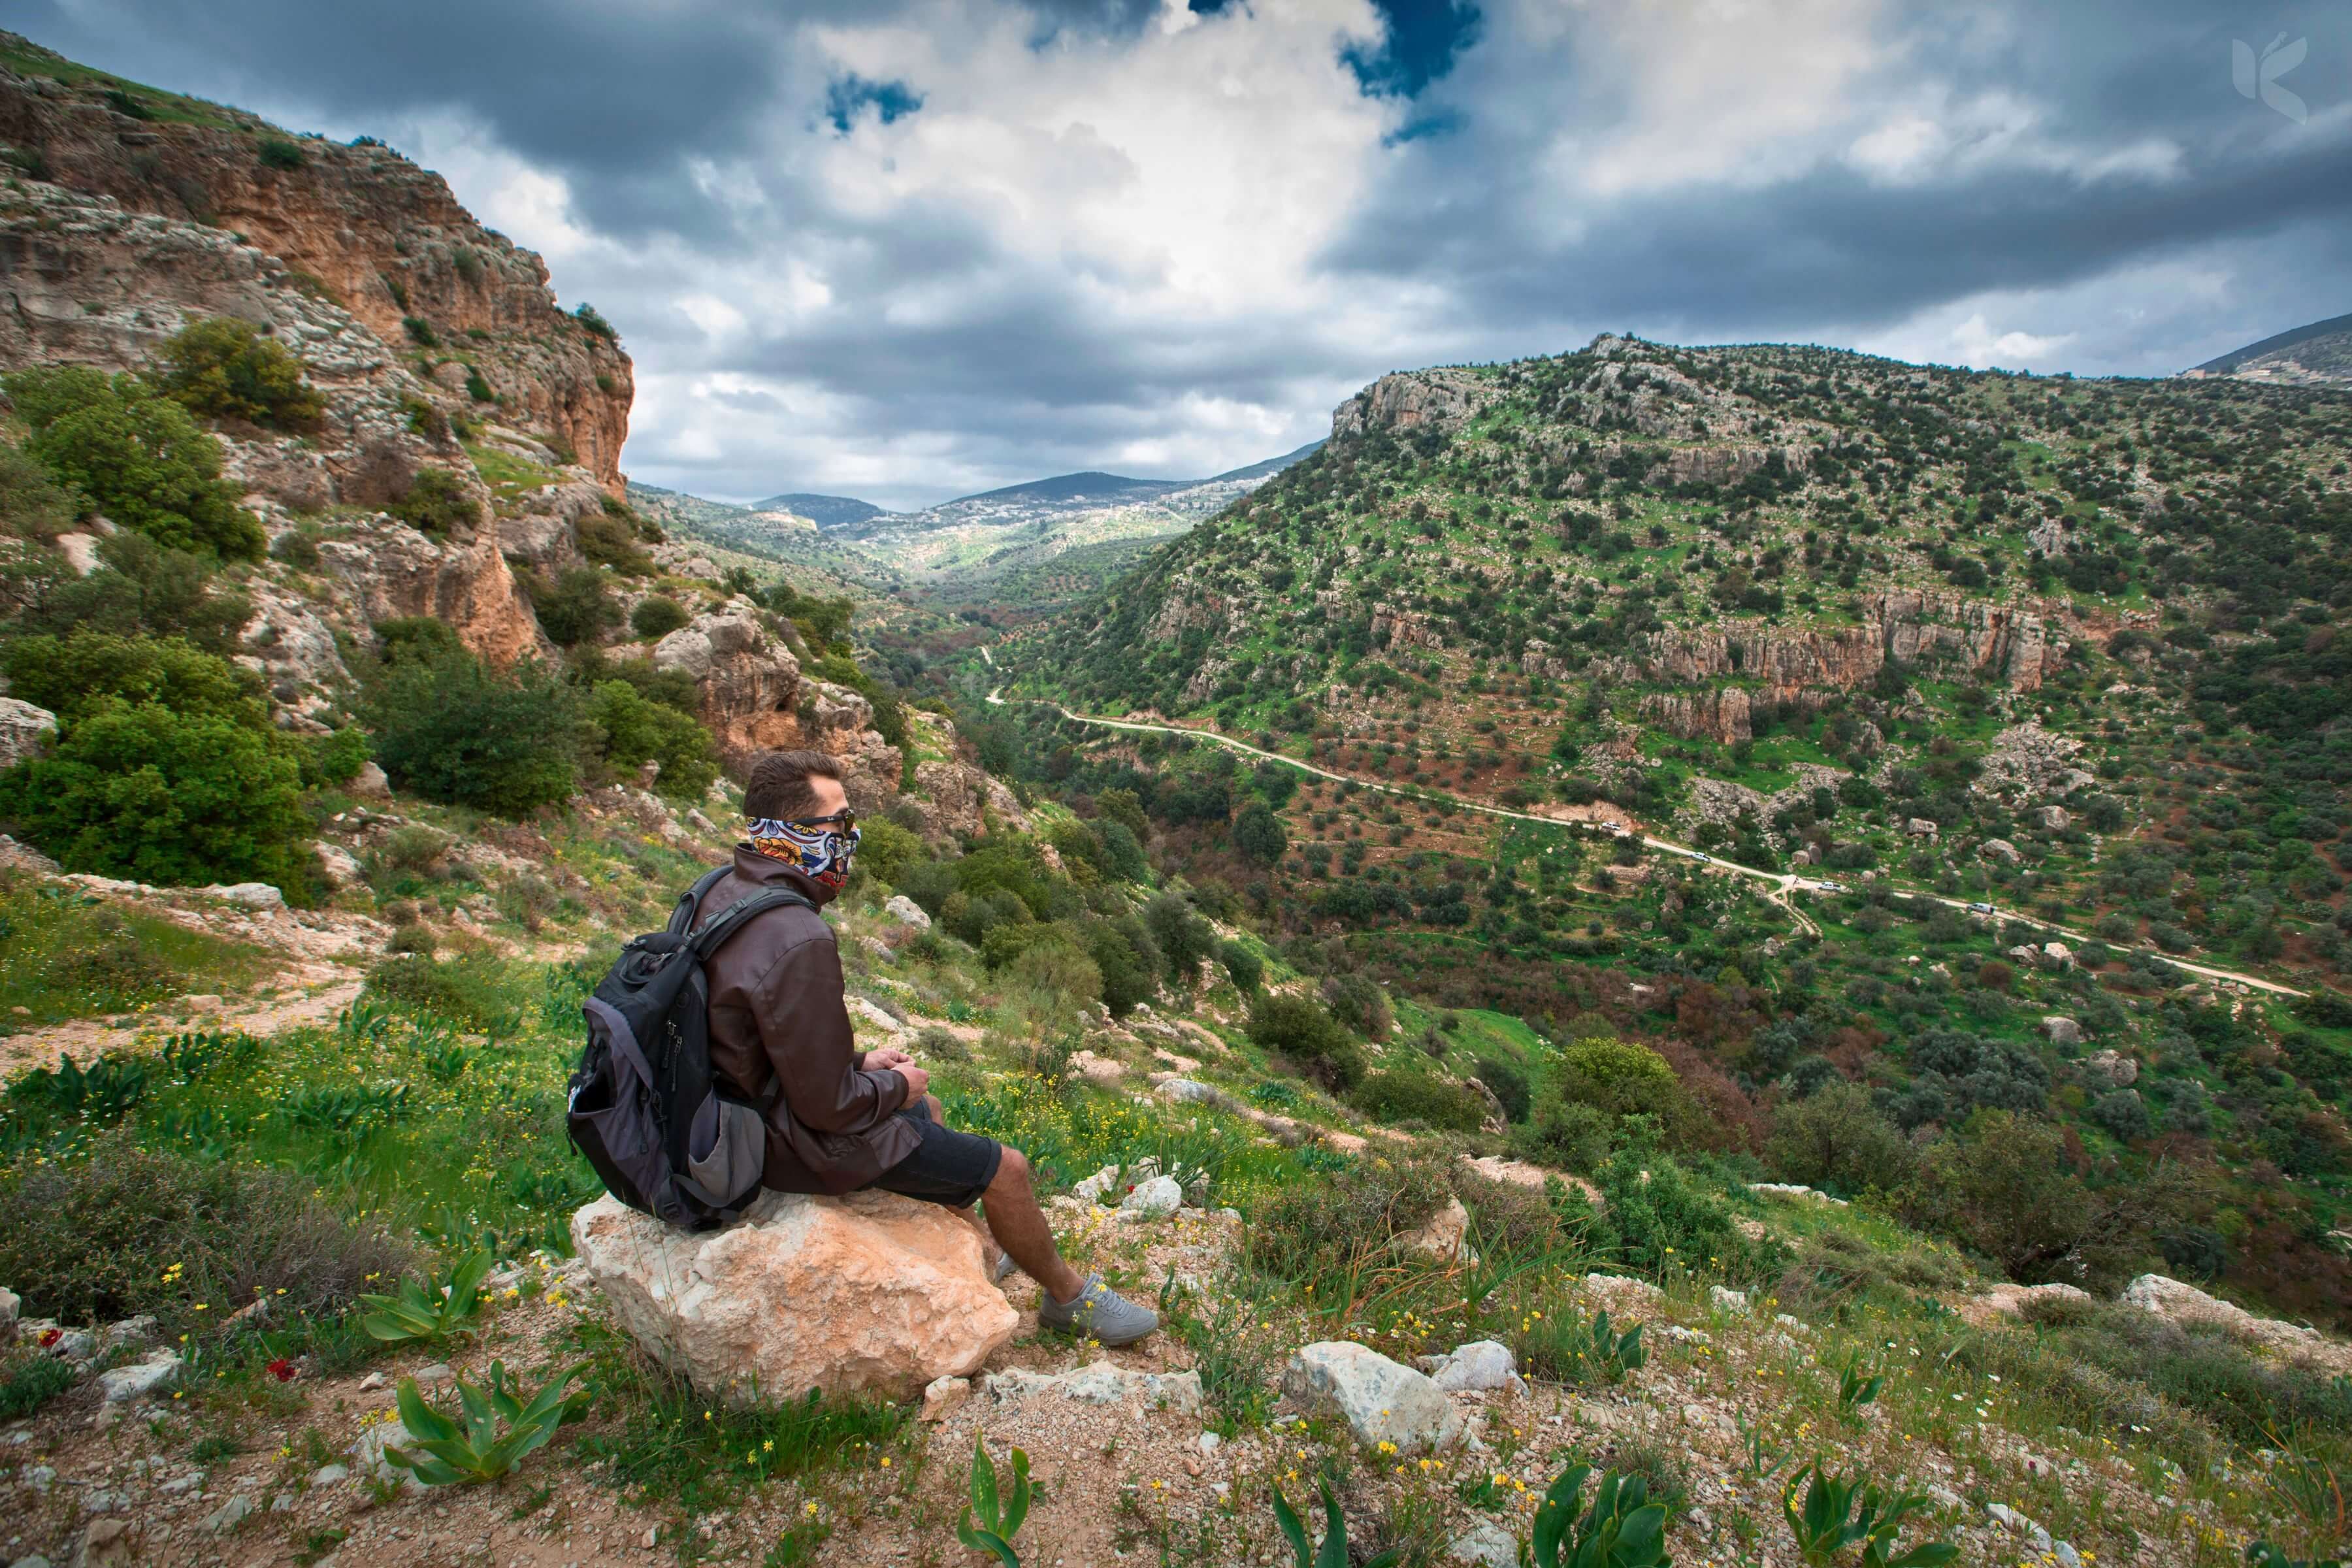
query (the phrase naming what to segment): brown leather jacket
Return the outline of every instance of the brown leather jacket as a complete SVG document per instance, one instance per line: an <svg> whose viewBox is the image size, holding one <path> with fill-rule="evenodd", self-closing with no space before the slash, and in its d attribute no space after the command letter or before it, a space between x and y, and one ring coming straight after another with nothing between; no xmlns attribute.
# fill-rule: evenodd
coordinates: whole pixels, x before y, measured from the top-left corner
<svg viewBox="0 0 2352 1568"><path fill-rule="evenodd" d="M892 1069L866 1070L854 1044L835 934L814 910L787 906L760 915L732 936L705 965L710 998L709 1037L711 1063L724 1088L743 1098L766 1102L780 1084L782 1090L769 1109L763 1186L784 1192L839 1194L866 1185L916 1149L920 1133L897 1113L907 1102L908 1079ZM740 900L770 888L788 888L821 907L832 895L793 867L739 844L731 874L715 884L701 902L698 926Z"/></svg>

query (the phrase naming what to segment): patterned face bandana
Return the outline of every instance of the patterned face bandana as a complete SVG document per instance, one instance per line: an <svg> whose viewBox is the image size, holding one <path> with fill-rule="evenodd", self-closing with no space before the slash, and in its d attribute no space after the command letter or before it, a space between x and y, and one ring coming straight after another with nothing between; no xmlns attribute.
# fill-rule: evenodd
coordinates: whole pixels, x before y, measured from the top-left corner
<svg viewBox="0 0 2352 1568"><path fill-rule="evenodd" d="M751 847L760 853L799 868L822 888L837 892L846 881L861 836L854 826L843 833L835 824L809 825L777 819L750 819L748 835Z"/></svg>

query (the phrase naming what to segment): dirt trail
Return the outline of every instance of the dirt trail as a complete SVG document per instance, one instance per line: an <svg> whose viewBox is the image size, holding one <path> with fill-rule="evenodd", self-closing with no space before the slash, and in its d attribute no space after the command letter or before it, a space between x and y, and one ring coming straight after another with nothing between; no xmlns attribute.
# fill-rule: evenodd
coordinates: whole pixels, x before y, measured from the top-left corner
<svg viewBox="0 0 2352 1568"><path fill-rule="evenodd" d="M103 1016L73 1020L0 1037L0 1081L32 1068L53 1068L67 1056L85 1064L106 1051L142 1044L184 1029L235 1030L264 1037L292 1028L329 1022L359 997L362 979L325 965L307 965L273 975L256 985L247 998L178 998L142 1012L115 1016L123 1025Z"/></svg>
<svg viewBox="0 0 2352 1568"><path fill-rule="evenodd" d="M1014 699L1051 707L1072 721L1130 731L1152 731L1211 742L1260 758L1271 760L1322 778L1411 799L1443 800L1462 810L1517 821L1560 826L1560 818L1472 800L1424 786L1402 786L1344 774L1203 728L1120 720L1080 713L1045 699ZM1819 936L1819 927L1794 904L1792 896L1806 881L1794 874L1764 870L1711 857L1694 847L1646 835L1641 840L1647 847L1698 862L1710 871L1749 878L1774 885L1767 900L1785 909L1802 930ZM2082 933L2060 927L2032 914L1914 889L1897 889L1895 896L1927 900L1963 910L2024 921L2077 943L2091 940ZM2287 997L2304 997L2307 992L2242 972L2165 956L2167 963L2187 973ZM987 694L991 705L1004 705L1001 686Z"/></svg>

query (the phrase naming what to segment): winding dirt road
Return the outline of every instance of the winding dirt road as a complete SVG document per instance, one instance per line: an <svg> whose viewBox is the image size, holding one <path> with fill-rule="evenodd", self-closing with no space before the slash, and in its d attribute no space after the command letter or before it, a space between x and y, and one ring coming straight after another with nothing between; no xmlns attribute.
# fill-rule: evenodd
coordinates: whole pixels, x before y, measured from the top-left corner
<svg viewBox="0 0 2352 1568"><path fill-rule="evenodd" d="M1315 776L1404 798L1445 802L1461 810L1555 827L1571 825L1567 820L1479 802L1426 787L1398 785L1339 773L1209 730L1084 714L1045 699L1016 699L1051 708L1073 721L1117 730L1157 732L1212 742L1240 752L1281 763ZM1708 871L1736 875L1770 885L1765 898L1786 910L1802 931L1819 937L1822 930L1794 900L1796 891L1823 889L1828 884L1788 873L1765 870L1711 857L1694 847L1643 834L1643 846L1696 862ZM1892 888L1893 897L1932 901L1969 913L2019 920L2079 944L2091 940L2087 935L2053 924L2037 916L2003 910L1986 902L1950 898L1914 888ZM2302 997L2308 993L2248 973L2189 962L2167 955L2163 961L2184 973L2287 997ZM1005 704L1001 686L990 690L985 701L998 707Z"/></svg>

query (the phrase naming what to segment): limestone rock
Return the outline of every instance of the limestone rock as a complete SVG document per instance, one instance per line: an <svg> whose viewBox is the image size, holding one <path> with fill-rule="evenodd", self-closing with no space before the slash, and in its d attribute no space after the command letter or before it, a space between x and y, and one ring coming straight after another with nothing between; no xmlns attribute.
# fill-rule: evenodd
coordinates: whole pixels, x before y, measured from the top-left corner
<svg viewBox="0 0 2352 1568"><path fill-rule="evenodd" d="M1182 1204L1182 1190L1174 1178L1167 1175L1156 1175L1139 1183L1126 1196L1119 1206L1122 1219L1138 1222L1164 1218L1176 1213Z"/></svg>
<svg viewBox="0 0 2352 1568"><path fill-rule="evenodd" d="M1986 839L1980 847L1980 854L1987 858L1999 860L2004 864L2014 866L2021 863L2022 857L2014 845L2006 839L1999 838Z"/></svg>
<svg viewBox="0 0 2352 1568"><path fill-rule="evenodd" d="M0 1287L0 1348L12 1343L15 1339L21 1309L21 1299L12 1290Z"/></svg>
<svg viewBox="0 0 2352 1568"><path fill-rule="evenodd" d="M41 754L54 736L57 721L54 713L18 699L0 696L0 771Z"/></svg>
<svg viewBox="0 0 2352 1568"><path fill-rule="evenodd" d="M893 897L884 905L884 912L894 920L917 931L929 931L932 924L931 917L911 899L901 893Z"/></svg>
<svg viewBox="0 0 2352 1568"><path fill-rule="evenodd" d="M1285 1405L1307 1415L1335 1414L1345 1419L1359 1444L1370 1447L1384 1441L1393 1444L1400 1455L1432 1451L1450 1446L1460 1435L1462 1420L1444 1394L1427 1376L1352 1342L1321 1342L1306 1346L1291 1357L1281 1378Z"/></svg>
<svg viewBox="0 0 2352 1568"><path fill-rule="evenodd" d="M1836 1198L1806 1185L1777 1183L1750 1183L1748 1189L1760 1196L1815 1202L1836 1206L1847 1206L1847 1200Z"/></svg>
<svg viewBox="0 0 2352 1568"><path fill-rule="evenodd" d="M1449 1197L1444 1206L1440 1209L1416 1232L1398 1239L1397 1246L1402 1250L1442 1260L1451 1260L1465 1253L1469 1219L1467 1213L1458 1198Z"/></svg>
<svg viewBox="0 0 2352 1568"><path fill-rule="evenodd" d="M2000 1281L1974 1300L1980 1312L2015 1318L2023 1316L2027 1310L2036 1302L2048 1301L2089 1307L2095 1299L2079 1288L2061 1282L2032 1286Z"/></svg>
<svg viewBox="0 0 2352 1568"><path fill-rule="evenodd" d="M796 712L803 683L798 659L750 614L731 608L722 613L699 615L656 643L651 658L657 668L685 673L698 684L702 715L729 762L739 765L761 751L800 744L814 738L803 735Z"/></svg>
<svg viewBox="0 0 2352 1568"><path fill-rule="evenodd" d="M1915 837L1936 837L1939 830L1937 823L1930 819L1913 817L1906 820L1905 828L1906 835Z"/></svg>
<svg viewBox="0 0 2352 1568"><path fill-rule="evenodd" d="M915 770L916 787L920 798L914 802L922 817L924 837L935 840L959 835L979 836L992 825L1013 831L1027 831L1031 819L1009 788L983 770L967 763L933 758L917 763Z"/></svg>
<svg viewBox="0 0 2352 1568"><path fill-rule="evenodd" d="M1373 431L1401 433L1424 428L1447 434L1460 428L1496 395L1495 384L1468 371L1443 368L1390 374L1381 377L1333 410L1331 439L1336 442Z"/></svg>
<svg viewBox="0 0 2352 1568"><path fill-rule="evenodd" d="M2310 1328L2257 1315L2174 1279L2152 1274L2137 1277L2125 1289L2121 1300L2176 1324L2210 1326L2288 1359L2336 1373L2352 1374L2352 1347L2327 1340Z"/></svg>
<svg viewBox="0 0 2352 1568"><path fill-rule="evenodd" d="M388 800L391 793L388 778L380 765L372 760L363 763L347 787L350 794L361 799Z"/></svg>
<svg viewBox="0 0 2352 1568"><path fill-rule="evenodd" d="M2094 1053L2084 1060L2083 1066L2086 1073L2094 1074L2111 1087L2126 1088L2134 1084L2139 1075L2139 1065L2134 1058L2116 1050L2106 1049Z"/></svg>
<svg viewBox="0 0 2352 1568"><path fill-rule="evenodd" d="M1474 1568L1517 1568L1519 1561L1517 1545L1514 1538L1498 1525L1482 1521L1447 1544L1446 1554L1449 1561L1470 1565Z"/></svg>
<svg viewBox="0 0 2352 1568"><path fill-rule="evenodd" d="M1715 1310L1734 1314L1746 1314L1750 1309L1749 1298L1746 1292L1717 1285L1710 1286L1710 1304Z"/></svg>
<svg viewBox="0 0 2352 1568"><path fill-rule="evenodd" d="M339 889L356 885L363 879L363 870L357 859L342 847L321 839L314 844L313 850L321 868L324 879L331 889Z"/></svg>
<svg viewBox="0 0 2352 1568"><path fill-rule="evenodd" d="M1436 1364L1427 1369L1435 1386L1446 1393L1502 1390L1523 1391L1526 1385L1517 1373L1515 1357L1508 1347L1497 1341L1485 1340L1459 1345L1447 1356L1435 1359Z"/></svg>
<svg viewBox="0 0 2352 1568"><path fill-rule="evenodd" d="M835 1198L765 1193L738 1224L701 1235L676 1231L605 1196L575 1214L572 1230L577 1251L620 1320L650 1354L713 1396L738 1405L795 1399L813 1387L834 1393L877 1391L906 1396L940 1376L968 1376L1012 1337L1018 1317L986 1274L975 1230L939 1206L875 1191Z"/></svg>
<svg viewBox="0 0 2352 1568"><path fill-rule="evenodd" d="M212 885L198 890L205 896L246 908L264 910L286 908L282 891L270 884L257 882Z"/></svg>
<svg viewBox="0 0 2352 1568"><path fill-rule="evenodd" d="M1105 1166L1074 1185L1072 1194L1083 1203L1097 1204L1118 1188L1120 1169L1117 1164Z"/></svg>
<svg viewBox="0 0 2352 1568"><path fill-rule="evenodd" d="M1198 1372L1159 1373L1120 1367L1105 1358L1082 1367L1053 1374L1015 1368L993 1373L985 1382L990 1397L999 1402L1053 1396L1087 1405L1107 1405L1134 1400L1148 1408L1161 1408L1193 1414L1202 1408L1202 1392Z"/></svg>
<svg viewBox="0 0 2352 1568"><path fill-rule="evenodd" d="M2080 1024L2073 1018L2062 1016L2044 1016L2041 1021L2046 1037L2053 1045L2063 1047L2079 1045L2084 1037Z"/></svg>
<svg viewBox="0 0 2352 1568"><path fill-rule="evenodd" d="M943 1420L968 1401L971 1393L971 1383L967 1377L941 1376L925 1386L918 1419L925 1423L935 1424Z"/></svg>
<svg viewBox="0 0 2352 1568"><path fill-rule="evenodd" d="M126 1404L149 1396L167 1387L177 1376L184 1363L180 1354L169 1350L156 1350L141 1361L107 1371L99 1375L105 1404Z"/></svg>

